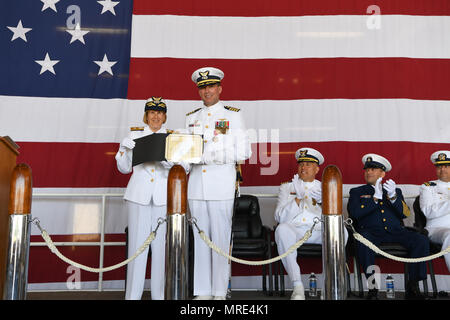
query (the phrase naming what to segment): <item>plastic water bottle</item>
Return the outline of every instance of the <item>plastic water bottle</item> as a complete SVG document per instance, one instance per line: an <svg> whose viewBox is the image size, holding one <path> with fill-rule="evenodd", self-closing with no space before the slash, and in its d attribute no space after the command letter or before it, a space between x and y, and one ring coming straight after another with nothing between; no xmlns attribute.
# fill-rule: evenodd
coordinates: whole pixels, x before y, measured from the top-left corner
<svg viewBox="0 0 450 320"><path fill-rule="evenodd" d="M226 296L226 299L231 299L232 295L231 290L231 278L228 285Z"/></svg>
<svg viewBox="0 0 450 320"><path fill-rule="evenodd" d="M388 274L388 275L386 278L386 298L391 299L395 299L395 295L394 280L391 275L392 274Z"/></svg>
<svg viewBox="0 0 450 320"><path fill-rule="evenodd" d="M309 278L309 296L312 297L316 297L317 295L317 279L314 273L311 273L310 277Z"/></svg>
<svg viewBox="0 0 450 320"><path fill-rule="evenodd" d="M232 294L231 287L231 263L230 265L230 269L229 278L227 291L226 295L226 299L231 299Z"/></svg>

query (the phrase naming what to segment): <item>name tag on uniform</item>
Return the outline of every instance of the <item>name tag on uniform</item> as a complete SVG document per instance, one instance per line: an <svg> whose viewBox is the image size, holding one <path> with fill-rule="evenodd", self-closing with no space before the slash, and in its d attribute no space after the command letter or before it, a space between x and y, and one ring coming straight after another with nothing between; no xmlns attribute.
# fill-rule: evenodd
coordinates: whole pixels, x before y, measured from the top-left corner
<svg viewBox="0 0 450 320"><path fill-rule="evenodd" d="M200 121L199 120L195 120L195 122L188 125L190 132L194 134L195 135L202 135L203 133L203 127Z"/></svg>
<svg viewBox="0 0 450 320"><path fill-rule="evenodd" d="M372 195L361 195L360 198L372 198Z"/></svg>

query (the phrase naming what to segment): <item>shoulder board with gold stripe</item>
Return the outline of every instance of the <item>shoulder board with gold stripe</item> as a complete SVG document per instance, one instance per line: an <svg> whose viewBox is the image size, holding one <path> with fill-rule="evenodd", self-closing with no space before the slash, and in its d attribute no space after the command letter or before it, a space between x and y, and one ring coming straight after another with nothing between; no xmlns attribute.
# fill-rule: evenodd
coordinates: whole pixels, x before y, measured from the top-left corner
<svg viewBox="0 0 450 320"><path fill-rule="evenodd" d="M410 215L410 210L406 203L403 201L402 200L403 212L404 216L409 217Z"/></svg>
<svg viewBox="0 0 450 320"><path fill-rule="evenodd" d="M200 110L201 110L201 108L197 108L199 109L196 109L186 114L186 116L190 115Z"/></svg>
<svg viewBox="0 0 450 320"><path fill-rule="evenodd" d="M436 183L432 182L424 182L423 185L428 186L436 186Z"/></svg>
<svg viewBox="0 0 450 320"><path fill-rule="evenodd" d="M168 129L166 129L166 133L170 134L175 132L173 131L175 130Z"/></svg>
<svg viewBox="0 0 450 320"><path fill-rule="evenodd" d="M224 108L230 111L238 112L241 110L238 108L228 106L224 106Z"/></svg>
<svg viewBox="0 0 450 320"><path fill-rule="evenodd" d="M130 131L144 131L144 127L132 127L131 126Z"/></svg>
<svg viewBox="0 0 450 320"><path fill-rule="evenodd" d="M292 181L285 181L287 182L282 182L281 185L287 184L288 183Z"/></svg>

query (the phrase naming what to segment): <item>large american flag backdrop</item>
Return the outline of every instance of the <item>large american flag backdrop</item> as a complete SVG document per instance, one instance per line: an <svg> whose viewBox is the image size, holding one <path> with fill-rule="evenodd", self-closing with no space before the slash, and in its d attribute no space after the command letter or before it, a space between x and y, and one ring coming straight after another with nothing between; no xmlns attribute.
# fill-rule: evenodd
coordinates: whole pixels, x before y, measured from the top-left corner
<svg viewBox="0 0 450 320"><path fill-rule="evenodd" d="M294 154L300 146L310 146L324 153L325 165L334 164L340 168L346 189L363 182L361 156L370 152L382 154L392 162L393 170L388 174L411 196L417 195L419 184L436 178L429 157L435 150L450 149L450 31L450 4L447 0L313 1L301 0L265 0L208 2L192 0L160 1L141 0L101 1L16 0L2 1L0 13L0 136L9 135L20 147L19 161L32 166L34 193L122 192L130 177L117 172L114 157L121 139L126 136L130 126L140 126L145 101L149 96L163 96L168 102L168 128L183 128L186 113L200 106L197 90L190 79L191 72L201 66L219 66L224 72L222 101L242 110L247 127L252 133L253 157L243 165L243 192L276 193L280 183L291 179L296 169ZM98 241L99 220L98 201L82 198L35 198L32 211L57 241ZM44 248L31 247L29 283L48 284L67 281L66 265ZM127 216L121 199L114 199L107 204L106 240L122 240ZM98 247L68 247L60 251L82 263L98 267ZM105 266L122 261L125 256L124 248L105 248ZM117 281L124 278L123 268L103 275L105 280ZM235 267L233 275L255 275L260 269ZM267 206L263 219L271 224L275 198ZM96 275L82 272L83 282L96 281ZM42 241L35 229L32 241ZM437 272L448 275L444 267Z"/></svg>

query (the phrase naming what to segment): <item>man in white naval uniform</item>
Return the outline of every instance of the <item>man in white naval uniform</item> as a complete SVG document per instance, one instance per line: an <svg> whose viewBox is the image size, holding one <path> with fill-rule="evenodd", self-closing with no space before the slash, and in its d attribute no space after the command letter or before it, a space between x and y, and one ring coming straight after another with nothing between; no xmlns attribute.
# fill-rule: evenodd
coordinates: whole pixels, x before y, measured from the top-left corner
<svg viewBox="0 0 450 320"><path fill-rule="evenodd" d="M298 172L294 176L291 182L281 184L278 196L277 204L275 212L275 220L279 223L275 231L275 240L277 244L279 253L282 254L288 251L289 247L299 241L312 226L316 217L320 219L322 212L321 205L322 201L321 182L315 179L315 177L319 171L319 166L324 162L324 158L320 152L312 148L305 148L297 149L295 156L298 163ZM292 300L305 300L304 287L301 278L300 268L297 262L297 250L281 260L293 284ZM319 222L315 227L310 238L305 243L322 244L322 238L321 225ZM347 232L345 236L347 241Z"/></svg>
<svg viewBox="0 0 450 320"><path fill-rule="evenodd" d="M221 70L211 67L197 69L192 75L192 81L197 84L200 96L203 102L203 106L187 114L186 119L186 127L190 133L203 135L204 143L204 153L200 164L192 165L188 185L188 198L191 214L196 219L199 226L211 240L225 252L229 252L236 176L236 163L248 159L251 154L250 144L243 120L242 113L239 109L224 105L220 100L220 95L222 91L221 81L224 75ZM211 250L203 241L195 231L194 233L194 296L198 299L225 299L229 276L229 268L227 259Z"/></svg>
<svg viewBox="0 0 450 320"><path fill-rule="evenodd" d="M157 133L168 133L163 125L166 121L166 105L162 99L153 97L146 102L144 118L145 127L132 127L128 137L124 138L116 155L117 169L124 174L132 173L124 195L128 209L128 256L132 257L157 225L157 219L166 217L167 185L168 172L172 164L165 162L147 162L132 167L132 155L135 144L134 139ZM151 296L153 300L164 300L165 239L166 227L165 223L159 227L155 240L151 244L152 253L151 262ZM148 248L127 266L127 283L125 299L130 300L137 300L141 299L144 287Z"/></svg>
<svg viewBox="0 0 450 320"><path fill-rule="evenodd" d="M442 244L444 249L450 246L450 151L446 150L434 152L430 158L431 162L436 166L436 174L438 179L433 181L427 182L421 185L420 190L420 207L427 219L426 228L429 234L428 235L431 241ZM450 253L444 256L448 270L450 271Z"/></svg>

